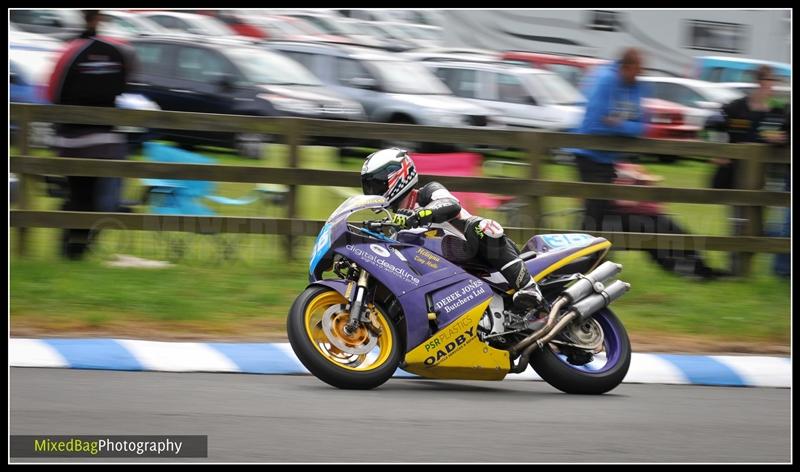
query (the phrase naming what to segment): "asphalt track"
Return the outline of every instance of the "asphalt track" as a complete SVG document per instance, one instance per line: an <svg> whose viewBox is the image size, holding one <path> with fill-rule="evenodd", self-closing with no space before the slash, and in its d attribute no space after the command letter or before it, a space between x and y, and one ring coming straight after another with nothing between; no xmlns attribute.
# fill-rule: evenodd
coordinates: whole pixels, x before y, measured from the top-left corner
<svg viewBox="0 0 800 472"><path fill-rule="evenodd" d="M392 379L379 389L365 392L336 390L310 376L140 372L30 368L10 368L10 434L208 434L209 461L242 462L770 462L790 462L790 389L624 384L604 396L573 396L561 393L543 382L525 381L486 382ZM11 458L12 462L37 460Z"/></svg>

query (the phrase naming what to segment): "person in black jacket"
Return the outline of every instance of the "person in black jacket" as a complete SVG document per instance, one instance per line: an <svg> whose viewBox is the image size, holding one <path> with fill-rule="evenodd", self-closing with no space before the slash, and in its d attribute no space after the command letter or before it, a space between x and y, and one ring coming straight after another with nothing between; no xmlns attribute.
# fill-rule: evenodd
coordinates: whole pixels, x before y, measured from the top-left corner
<svg viewBox="0 0 800 472"><path fill-rule="evenodd" d="M69 42L56 64L50 79L48 89L49 99L53 104L104 107L114 107L116 97L125 91L127 78L133 65L133 50L125 44L111 39L97 36L96 30L101 18L99 10L85 10L86 29L79 37ZM125 135L115 132L110 125L61 124L57 126L53 146L61 157L112 159L125 159L127 155L127 145ZM68 196L61 209L71 211L92 211L115 212L120 210L121 178L105 178L68 176ZM98 233L90 230L66 229L62 236L61 254L70 259L81 259Z"/></svg>
<svg viewBox="0 0 800 472"><path fill-rule="evenodd" d="M788 109L777 104L773 92L773 86L777 80L769 66L763 65L758 69L756 74L759 87L748 95L733 101L723 106L717 122L716 130L727 133L729 143L759 143L779 145L787 144L788 138ZM719 166L714 175L712 183L712 188L725 189L731 189L736 187L736 180L740 165L738 160L716 160Z"/></svg>
<svg viewBox="0 0 800 472"><path fill-rule="evenodd" d="M709 126L709 129L726 133L730 143L758 143L782 146L789 144L789 107L776 104L773 88L777 79L768 65L761 65L757 71L758 88L746 96L733 101L723 106L720 115L716 117ZM737 180L740 176L742 164L739 160L718 159L714 161L718 166L712 178L711 187L718 189L732 189L737 187ZM732 216L734 223L733 234L741 234L743 230L744 216L742 207L734 207ZM731 271L739 272L742 259L740 254L734 252L731 256Z"/></svg>

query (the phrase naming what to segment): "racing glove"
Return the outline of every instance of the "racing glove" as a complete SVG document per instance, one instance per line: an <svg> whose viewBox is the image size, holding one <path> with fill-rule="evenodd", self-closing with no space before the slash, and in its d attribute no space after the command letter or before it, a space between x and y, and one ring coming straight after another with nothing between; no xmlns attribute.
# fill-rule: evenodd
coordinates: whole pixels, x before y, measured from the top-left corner
<svg viewBox="0 0 800 472"><path fill-rule="evenodd" d="M406 209L401 209L397 211L393 217L393 223L394 223L406 229L410 229L429 224L431 222L433 211L421 208L416 210Z"/></svg>

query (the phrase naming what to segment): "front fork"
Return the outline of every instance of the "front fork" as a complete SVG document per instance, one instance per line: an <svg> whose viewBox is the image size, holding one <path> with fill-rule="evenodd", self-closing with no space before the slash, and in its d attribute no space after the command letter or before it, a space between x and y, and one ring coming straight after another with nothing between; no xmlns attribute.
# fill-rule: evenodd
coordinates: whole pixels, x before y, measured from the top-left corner
<svg viewBox="0 0 800 472"><path fill-rule="evenodd" d="M366 293L369 274L366 270L361 269L359 275L356 288L355 293L351 302L351 307L348 321L344 328L344 332L348 335L354 334L361 320L361 314L363 307L363 300Z"/></svg>

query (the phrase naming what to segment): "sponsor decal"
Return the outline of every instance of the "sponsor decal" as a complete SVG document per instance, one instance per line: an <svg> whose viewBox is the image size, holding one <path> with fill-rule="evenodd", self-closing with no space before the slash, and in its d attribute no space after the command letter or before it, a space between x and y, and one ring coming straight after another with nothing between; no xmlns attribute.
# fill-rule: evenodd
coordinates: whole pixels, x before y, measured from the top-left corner
<svg viewBox="0 0 800 472"><path fill-rule="evenodd" d="M563 247L588 243L592 238L592 236L587 234L574 234L571 233L567 234L557 234L543 235L542 238L546 245L552 248Z"/></svg>
<svg viewBox="0 0 800 472"><path fill-rule="evenodd" d="M570 243L584 243L592 239L592 236L587 234L576 234L570 233L565 235L567 239Z"/></svg>
<svg viewBox="0 0 800 472"><path fill-rule="evenodd" d="M382 257L378 257L375 255L352 245L347 245L345 248L352 252L366 262L403 280L408 283L419 285L420 281L415 275L401 267L396 266ZM387 250L386 257L390 256Z"/></svg>
<svg viewBox="0 0 800 472"><path fill-rule="evenodd" d="M433 269L438 269L441 261L441 257L425 249L420 248L414 256L414 260L417 262Z"/></svg>
<svg viewBox="0 0 800 472"><path fill-rule="evenodd" d="M375 244L370 244L370 249L375 253L380 256L384 257L388 257L390 256L390 252L385 248L379 245Z"/></svg>
<svg viewBox="0 0 800 472"><path fill-rule="evenodd" d="M470 342L476 339L475 334L475 324L470 316L465 316L453 323L440 333L436 338L432 339L425 344L426 353L429 354L424 361L425 365L431 367L448 358L460 350Z"/></svg>
<svg viewBox="0 0 800 472"><path fill-rule="evenodd" d="M467 285L449 294L434 304L435 310L439 312L449 313L470 302L481 295L486 293L485 284L478 280L473 280Z"/></svg>

